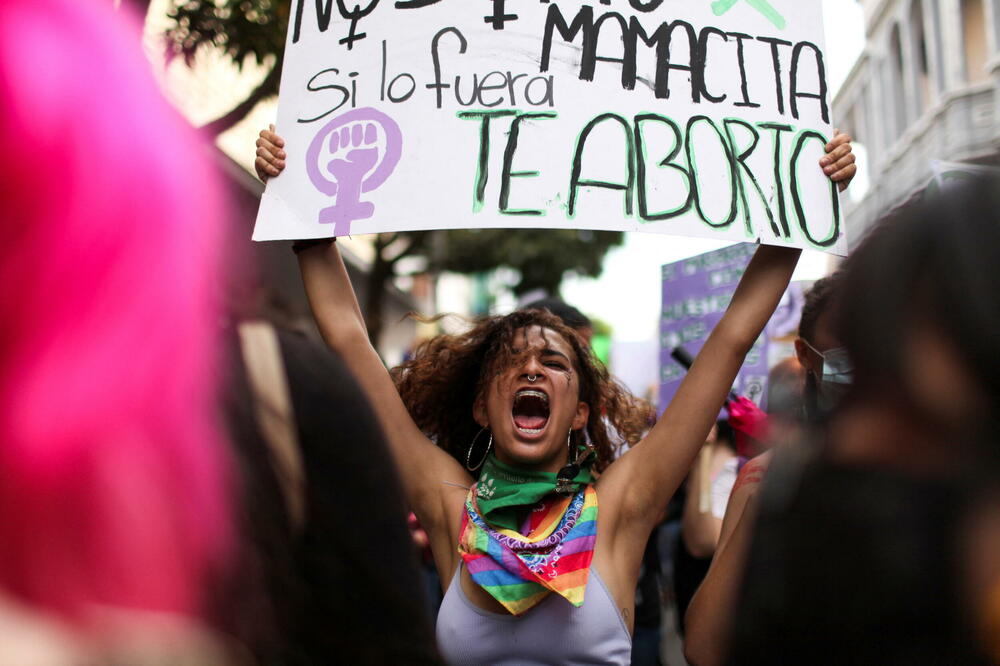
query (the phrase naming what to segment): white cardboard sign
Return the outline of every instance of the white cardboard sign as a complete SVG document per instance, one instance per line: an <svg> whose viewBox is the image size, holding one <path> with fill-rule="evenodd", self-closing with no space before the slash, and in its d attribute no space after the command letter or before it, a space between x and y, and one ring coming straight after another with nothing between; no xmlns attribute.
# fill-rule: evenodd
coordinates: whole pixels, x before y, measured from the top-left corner
<svg viewBox="0 0 1000 666"><path fill-rule="evenodd" d="M285 173L267 183L253 239L268 240L436 228L513 227L574 228L642 231L814 248L841 254L847 251L837 192L817 165L831 133L821 3L815 0L292 0L277 125L288 154Z"/></svg>

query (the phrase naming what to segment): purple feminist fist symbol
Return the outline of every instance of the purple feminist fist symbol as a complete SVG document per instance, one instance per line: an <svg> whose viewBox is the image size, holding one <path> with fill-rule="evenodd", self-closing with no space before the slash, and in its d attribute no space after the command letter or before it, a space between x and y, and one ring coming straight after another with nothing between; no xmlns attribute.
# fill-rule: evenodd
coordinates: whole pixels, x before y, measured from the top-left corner
<svg viewBox="0 0 1000 666"><path fill-rule="evenodd" d="M308 175L314 186L322 193L335 198L334 204L319 211L318 222L322 224L335 223L334 236L350 235L352 221L372 218L375 210L374 203L361 201L361 194L373 191L383 184L393 172L401 156L402 138L400 128L390 117L372 108L360 108L343 114L333 119L316 134L306 153Z"/></svg>

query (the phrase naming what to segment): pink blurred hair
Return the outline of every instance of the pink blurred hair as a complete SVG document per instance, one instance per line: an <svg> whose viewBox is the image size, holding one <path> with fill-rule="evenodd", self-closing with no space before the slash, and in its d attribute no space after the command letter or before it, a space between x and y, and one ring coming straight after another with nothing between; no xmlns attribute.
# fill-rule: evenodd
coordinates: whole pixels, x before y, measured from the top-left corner
<svg viewBox="0 0 1000 666"><path fill-rule="evenodd" d="M207 576L221 564L232 538L228 505L227 450L216 410L219 257L223 209L206 148L163 99L155 85L134 24L112 9L112 0L3 0L0 4L0 125L4 138L4 172L0 179L0 452L0 592L82 622L93 604L178 613L199 613Z"/></svg>

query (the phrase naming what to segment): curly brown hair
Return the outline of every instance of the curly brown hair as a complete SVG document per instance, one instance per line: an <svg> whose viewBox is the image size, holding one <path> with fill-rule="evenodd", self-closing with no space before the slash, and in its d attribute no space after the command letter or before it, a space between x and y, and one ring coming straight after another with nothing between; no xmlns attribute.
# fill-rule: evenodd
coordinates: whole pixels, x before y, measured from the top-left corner
<svg viewBox="0 0 1000 666"><path fill-rule="evenodd" d="M655 420L652 408L611 377L606 368L574 330L566 326L559 317L542 310L519 310L508 315L482 318L468 331L459 335L439 335L420 344L411 359L392 371L399 393L411 416L424 433L464 465L469 445L482 429L472 416L476 400L485 393L491 380L518 362L521 356L515 348L515 336L526 327L539 326L555 333L571 345L576 357L574 365L579 377L579 399L591 407L586 427L587 439L596 451L595 471L601 472L612 462L623 443L634 445ZM582 433L573 433L575 444L581 444L585 441ZM609 422L615 431L609 432Z"/></svg>

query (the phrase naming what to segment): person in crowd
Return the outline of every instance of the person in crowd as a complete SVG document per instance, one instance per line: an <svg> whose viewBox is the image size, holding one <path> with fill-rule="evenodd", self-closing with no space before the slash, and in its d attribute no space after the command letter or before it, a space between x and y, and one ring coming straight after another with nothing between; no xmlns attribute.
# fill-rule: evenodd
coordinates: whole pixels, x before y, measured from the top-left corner
<svg viewBox="0 0 1000 666"><path fill-rule="evenodd" d="M399 467L407 499L427 531L446 592L437 621L438 648L451 664L629 663L636 583L649 534L703 444L743 360L781 298L797 261L798 250L761 246L748 267L731 304L661 419L639 442L648 425L634 398L608 376L576 334L554 315L536 310L486 318L461 335L443 335L423 343L410 361L388 374L370 342L336 243L327 241L298 242L300 266L310 303L324 339L343 358L371 400ZM285 156L282 139L266 129L258 141L258 172L262 177L278 175ZM840 135L830 143L824 163L836 181L848 181L855 169L848 136ZM632 447L615 461L605 417Z"/></svg>
<svg viewBox="0 0 1000 666"><path fill-rule="evenodd" d="M773 448L755 457L742 466L733 486L720 528L715 551L708 571L692 600L685 617L685 657L697 666L707 666L723 663L735 605L746 557L746 546L753 531L754 513L747 509L763 480L775 452ZM786 443L798 444L797 440L788 436L788 422L799 422L793 431L800 436L804 431L802 424L811 417L818 418L817 397L825 380L823 354L841 353L842 349L832 328L836 290L841 278L837 274L817 281L806 294L795 344L797 358L788 360L803 371L794 371L783 365L772 377L778 381L769 385L770 395L777 399L769 404L769 410L775 410L780 431L777 435ZM799 379L797 391L789 385L789 379ZM823 387L824 396L831 392Z"/></svg>
<svg viewBox="0 0 1000 666"><path fill-rule="evenodd" d="M227 568L234 542L229 497L231 470L224 430L217 417L220 357L218 323L222 310L216 287L222 274L222 225L224 205L202 141L160 95L139 45L139 27L107 3L72 0L8 0L0 4L0 124L22 149L0 182L0 283L0 309L4 322L0 358L0 664L163 663L223 663L227 650L206 629L209 582Z"/></svg>
<svg viewBox="0 0 1000 666"><path fill-rule="evenodd" d="M533 301L523 306L522 310L547 310L558 317L570 328L577 332L588 346L594 336L593 322L588 317L575 307L557 298L549 297Z"/></svg>
<svg viewBox="0 0 1000 666"><path fill-rule="evenodd" d="M904 208L875 229L846 263L834 319L834 331L853 367L853 381L818 438L821 445L809 455L776 459L757 500L758 526L749 553L743 592L736 609L731 656L732 663L854 663L961 664L1000 663L996 645L998 627L997 592L1000 587L1000 513L996 437L1000 413L1000 303L993 292L1000 277L1000 190L996 182L983 180Z"/></svg>
<svg viewBox="0 0 1000 666"><path fill-rule="evenodd" d="M699 558L711 557L716 547L729 495L736 479L738 460L736 452L733 432L727 421L721 420L716 423L699 456L698 463L692 471L688 491L693 501L686 503L683 521L682 534L685 547L690 554Z"/></svg>
<svg viewBox="0 0 1000 666"><path fill-rule="evenodd" d="M729 497L736 479L739 459L736 453L734 433L726 420L719 420L712 430L686 483L680 534L674 549L674 596L677 608L679 632L683 635L686 631L684 616L694 594L707 572L717 546Z"/></svg>
<svg viewBox="0 0 1000 666"><path fill-rule="evenodd" d="M791 357L780 362L771 369L768 376L767 399L767 443L770 448L783 448L789 445L793 445L802 439L806 425L805 402L807 375L804 367L797 357Z"/></svg>
<svg viewBox="0 0 1000 666"><path fill-rule="evenodd" d="M795 343L796 357L806 376L803 392L803 406L805 422L814 426L820 423L836 406L851 380L850 361L844 348L838 339L832 323L836 312L836 288L840 281L838 274L818 280L809 291L803 306L798 334Z"/></svg>
<svg viewBox="0 0 1000 666"><path fill-rule="evenodd" d="M356 381L337 357L303 335L281 330L259 321L239 323L229 375L224 405L240 473L237 481L239 545L233 572L216 595L214 607L219 628L245 646L256 663L289 666L324 664L440 664L416 561L405 522L406 511L394 463L373 412Z"/></svg>

